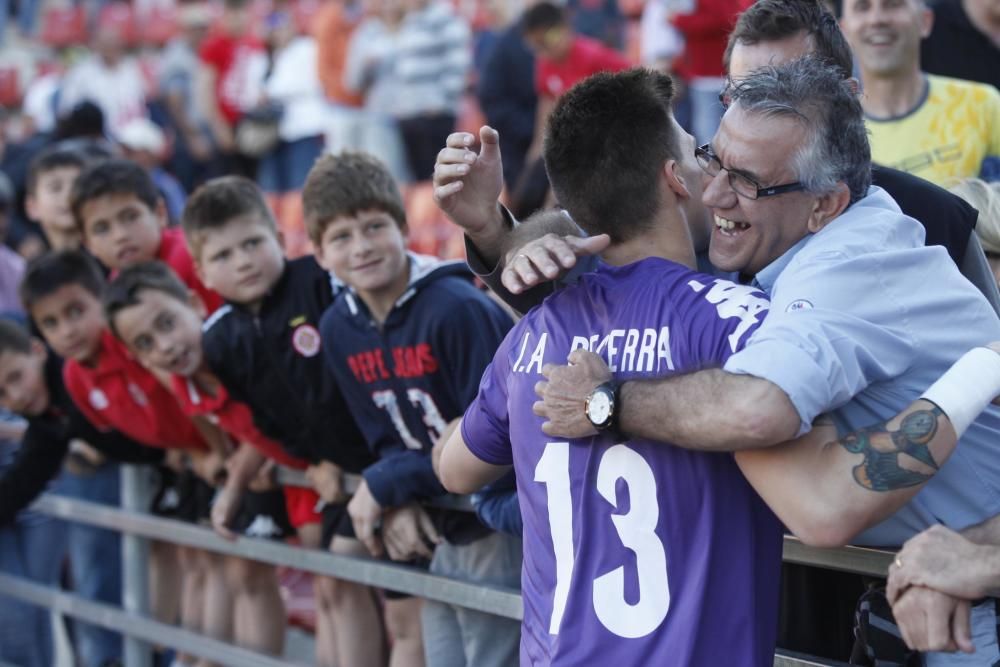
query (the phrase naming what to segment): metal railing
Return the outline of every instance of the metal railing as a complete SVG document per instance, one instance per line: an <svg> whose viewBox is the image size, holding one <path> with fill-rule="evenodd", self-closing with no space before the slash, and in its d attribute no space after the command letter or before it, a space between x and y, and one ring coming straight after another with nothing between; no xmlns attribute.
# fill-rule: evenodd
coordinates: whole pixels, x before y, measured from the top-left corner
<svg viewBox="0 0 1000 667"><path fill-rule="evenodd" d="M124 608L95 603L69 593L5 575L0 575L0 593L122 634L126 639L126 667L144 667L149 664L150 645L154 643L223 664L251 667L275 667L292 664L286 660L264 655L146 617L145 560L140 558L149 538L282 566L399 592L521 621L522 605L519 590L468 582L436 575L406 565L295 547L269 541L241 537L233 541L224 540L208 528L153 516L138 510L143 506L141 471L131 466L123 466L123 492L125 509L52 495L42 496L31 508L48 516L124 533L123 549L125 553L123 590ZM818 549L804 545L793 537L785 537L784 561L874 576L884 576L893 556L889 552L857 547ZM841 663L780 650L775 655L775 667L835 666ZM456 509L471 509L467 498L452 497L434 503ZM283 484L301 485L304 480L297 472L282 471L279 477ZM350 494L356 487L358 478L349 478L344 486Z"/></svg>

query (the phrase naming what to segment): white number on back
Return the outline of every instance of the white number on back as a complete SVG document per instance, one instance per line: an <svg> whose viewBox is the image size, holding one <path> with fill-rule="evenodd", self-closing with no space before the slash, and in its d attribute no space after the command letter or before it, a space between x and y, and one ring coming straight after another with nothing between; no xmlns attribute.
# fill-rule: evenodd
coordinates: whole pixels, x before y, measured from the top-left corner
<svg viewBox="0 0 1000 667"><path fill-rule="evenodd" d="M634 553L639 587L638 600L633 604L625 600L625 567L621 566L595 579L593 583L593 603L596 616L609 631L621 637L636 638L648 635L659 627L669 611L670 598L665 549L655 532L659 517L656 483L652 470L642 456L622 443L609 449L600 460L597 473L597 490L612 507L618 507L617 482L621 478L628 488L629 513L610 515L622 544ZM552 442L547 444L535 470L535 481L546 485L549 524L556 559L556 582L549 634L558 634L567 603L575 562L573 542L573 512L569 468L569 442Z"/></svg>

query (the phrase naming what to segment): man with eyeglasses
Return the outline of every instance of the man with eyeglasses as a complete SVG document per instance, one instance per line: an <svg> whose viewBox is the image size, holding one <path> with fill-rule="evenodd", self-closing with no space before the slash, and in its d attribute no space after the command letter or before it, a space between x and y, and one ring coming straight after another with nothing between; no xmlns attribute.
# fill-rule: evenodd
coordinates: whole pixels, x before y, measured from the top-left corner
<svg viewBox="0 0 1000 667"><path fill-rule="evenodd" d="M808 542L823 545L843 544L874 524L879 524L856 539L867 544L898 545L935 521L961 529L1000 513L1000 465L988 447L1000 434L1000 414L993 408L973 423L953 458L914 500L883 522L897 508L889 500L897 489L892 481L866 486L865 502L850 501L817 481L816 449L774 445L809 430L814 417L830 409L838 429L857 428L890 416L967 350L996 334L1000 325L986 301L964 280L942 250L923 247L923 230L881 190L866 192L870 165L860 112L831 107L830 92L793 84L782 91L762 90L757 76L734 85L732 103L714 140L698 159L708 171L702 200L713 214L710 257L716 268L750 277L773 298L771 314L746 348L720 368L660 381L627 383L613 390L615 424L623 433L696 449L735 452L744 474L791 530ZM546 433L574 438L596 432L584 409L589 396L611 377L601 361L578 351L574 366L550 368L538 411L549 419ZM484 146L479 156L458 145L447 148L439 158L438 198L455 220L484 219L498 212L486 178L452 180L476 168L485 171L496 157L491 132L483 131ZM465 225L468 234L482 248L496 229ZM998 655L994 631L992 644L977 644L976 660ZM972 617L977 642L994 615ZM473 156L464 165L442 165L464 150ZM763 196L769 189L798 183L804 187ZM874 460L872 449L857 450L859 464ZM952 623L958 603L953 604L943 617ZM556 276L554 264L537 270Z"/></svg>

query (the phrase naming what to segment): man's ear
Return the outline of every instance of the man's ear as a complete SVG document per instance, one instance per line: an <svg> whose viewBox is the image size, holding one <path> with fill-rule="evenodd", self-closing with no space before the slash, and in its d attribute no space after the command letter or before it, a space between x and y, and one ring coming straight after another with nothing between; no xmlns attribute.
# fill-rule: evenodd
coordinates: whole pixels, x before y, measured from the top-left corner
<svg viewBox="0 0 1000 667"><path fill-rule="evenodd" d="M834 190L817 198L807 224L810 233L816 233L823 229L826 225L841 214L850 205L850 190L844 182L838 182Z"/></svg>
<svg viewBox="0 0 1000 667"><path fill-rule="evenodd" d="M667 187L673 192L678 199L689 199L691 195L688 185L677 161L672 159L665 162L663 168L663 177Z"/></svg>

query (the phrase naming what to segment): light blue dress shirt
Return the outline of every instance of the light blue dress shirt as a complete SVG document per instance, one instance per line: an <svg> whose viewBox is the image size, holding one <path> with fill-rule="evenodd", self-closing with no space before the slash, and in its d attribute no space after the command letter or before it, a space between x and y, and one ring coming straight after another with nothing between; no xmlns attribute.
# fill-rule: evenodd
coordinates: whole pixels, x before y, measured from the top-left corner
<svg viewBox="0 0 1000 667"><path fill-rule="evenodd" d="M731 357L724 370L764 378L783 388L798 411L804 433L819 414L830 411L841 433L888 420L913 401L969 349L1000 339L1000 321L980 292L961 275L943 247L924 247L924 228L903 213L883 190L873 187L867 196L817 233L806 237L758 274L757 281L772 299L770 313L744 350ZM992 406L971 426L946 464L913 500L893 516L859 536L854 543L896 546L937 522L959 530L1000 513L1000 409Z"/></svg>

